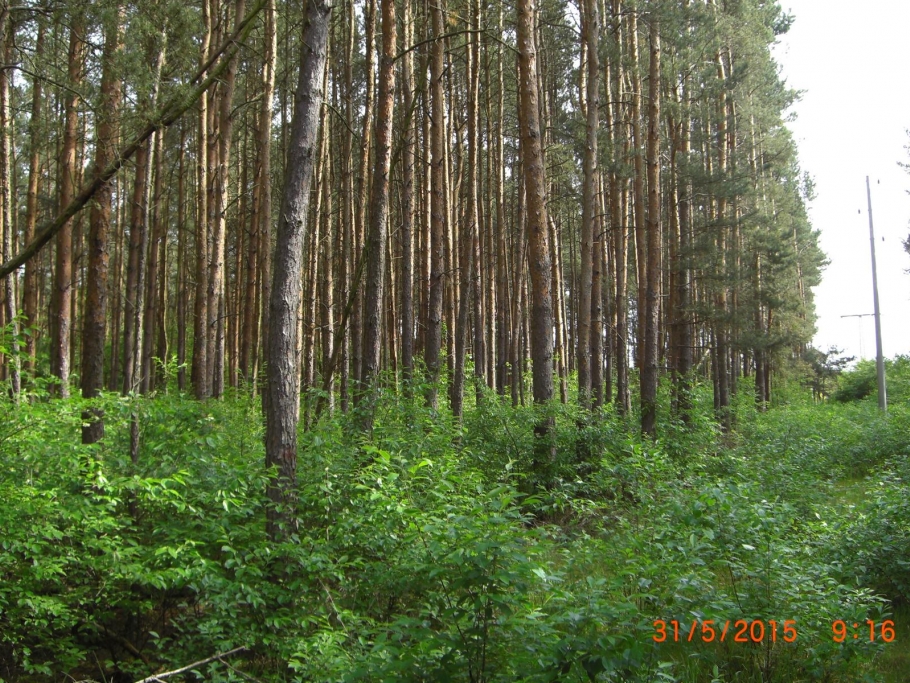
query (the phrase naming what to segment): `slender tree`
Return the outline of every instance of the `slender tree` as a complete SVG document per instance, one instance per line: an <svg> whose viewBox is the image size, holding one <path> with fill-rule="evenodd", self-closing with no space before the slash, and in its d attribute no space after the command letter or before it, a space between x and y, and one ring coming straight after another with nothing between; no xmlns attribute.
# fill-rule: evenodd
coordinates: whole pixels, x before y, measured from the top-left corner
<svg viewBox="0 0 910 683"><path fill-rule="evenodd" d="M539 115L537 56L535 37L536 6L533 0L519 0L517 7L517 36L518 40L520 137L523 156L522 166L524 175L528 245L528 259L531 283L530 302L530 340L533 365L533 396L535 403L545 404L553 398L553 310L551 290L551 271L546 200L546 183ZM535 427L535 435L545 437L550 429L550 420L544 420Z"/></svg>
<svg viewBox="0 0 910 683"><path fill-rule="evenodd" d="M649 27L650 40L649 85L649 115L647 153L648 189L648 211L646 253L646 291L644 317L644 332L641 380L641 426L643 434L654 435L656 426L659 346L659 312L661 233L660 159L660 111L661 69L660 23L657 15L652 12ZM639 258L645 258L644 254L639 253Z"/></svg>
<svg viewBox="0 0 910 683"><path fill-rule="evenodd" d="M424 357L428 375L426 398L427 404L435 408L437 404L437 384L440 378L440 365L445 267L444 258L446 234L448 230L448 219L445 194L447 189L445 162L445 123L443 75L444 67L444 20L442 7L437 3L430 6L433 39L430 60L430 98L431 104L430 123L431 157L430 192L430 283L424 347Z"/></svg>
<svg viewBox="0 0 910 683"><path fill-rule="evenodd" d="M51 361L51 373L59 379L58 392L61 397L69 397L69 385L72 317L72 220L65 223L57 234L52 308ZM58 187L59 205L61 211L71 203L74 197L77 171L78 99L78 89L83 73L84 48L83 43L84 17L78 8L73 15L70 31L68 57L68 88L65 101L63 141L60 154Z"/></svg>
<svg viewBox="0 0 910 683"><path fill-rule="evenodd" d="M15 243L12 204L12 176L11 158L12 154L11 131L13 122L10 117L10 106L9 69L3 68L0 73L0 235L2 235L2 251L4 260L10 259L13 254L13 247ZM12 274L2 280L3 316L12 333L12 338L10 347L11 357L3 359L13 399L17 402L21 387L18 331L19 325L16 319L16 279ZM13 32L8 3L4 2L0 7L0 54L8 65L12 60L11 40Z"/></svg>
<svg viewBox="0 0 910 683"><path fill-rule="evenodd" d="M309 0L301 41L299 75L290 134L283 194L277 229L273 281L270 297L266 398L264 409L266 420L266 465L277 467L277 475L269 482L268 491L273 506L269 514L269 534L277 540L292 532L295 500L297 453L297 431L300 403L297 355L297 313L300 305L303 262L303 245L317 141L329 23L332 5L320 0Z"/></svg>
<svg viewBox="0 0 910 683"><path fill-rule="evenodd" d="M598 58L600 26L598 0L582 0L583 30L587 72L585 97L586 121L583 174L582 220L580 247L580 278L578 284L578 305L576 338L579 403L584 407L590 407L592 386L591 355L592 333L591 325L593 285L594 241L598 231L598 218L596 189L598 172L597 165L598 148L600 67Z"/></svg>
<svg viewBox="0 0 910 683"><path fill-rule="evenodd" d="M397 46L395 0L380 0L382 43L374 155L375 167L372 176L372 187L370 201L369 228L365 249L367 274L364 300L362 369L361 374L361 397L367 399L362 408L361 426L364 431L372 430L373 398L369 395L374 392L373 384L380 367L383 308L384 278L386 269L387 227L389 203L389 177L391 156L395 85L395 56Z"/></svg>
<svg viewBox="0 0 910 683"><path fill-rule="evenodd" d="M109 181L99 189L91 208L88 247L87 289L83 323L81 386L83 398L95 398L103 386L104 351L108 309L110 232L112 215L113 183ZM105 39L102 61L101 92L98 113L94 168L95 174L106 167L114 157L119 134L119 114L121 95L120 77L117 71L117 59L122 48L121 29L123 13L119 11L111 15L105 26ZM99 441L104 436L104 425L100 411L96 410L83 415L82 441L87 444Z"/></svg>

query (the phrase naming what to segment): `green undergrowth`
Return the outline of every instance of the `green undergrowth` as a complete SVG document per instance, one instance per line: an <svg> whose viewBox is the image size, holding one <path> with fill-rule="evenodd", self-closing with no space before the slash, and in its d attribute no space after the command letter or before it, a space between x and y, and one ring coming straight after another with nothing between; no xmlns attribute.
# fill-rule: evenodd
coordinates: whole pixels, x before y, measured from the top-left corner
<svg viewBox="0 0 910 683"><path fill-rule="evenodd" d="M884 681L906 661L910 588L910 410L896 405L886 418L865 402L842 405L795 405L761 414L739 405L734 433L720 434L710 414L710 395L698 388L690 424L663 421L657 441L641 440L633 421L608 410L592 417L560 404L547 409L554 426L543 449L533 435L542 413L485 394L460 422L415 400L383 396L370 439L358 433L356 416L335 415L300 433L297 524L287 543L271 543L265 534L266 484L259 405L241 396L202 403L174 394L145 398L103 397L107 433L101 445L79 445L82 402L75 399L5 405L0 435L0 676L5 681L131 681L245 645L247 652L198 667L193 675L216 681L539 681ZM889 618L897 624L894 643L833 639L832 623L881 623ZM734 642L737 621L760 622L768 631L761 642ZM130 420L139 422L140 447L135 463L129 456ZM660 641L659 625L675 621L680 635ZM796 636L784 643L783 625L792 621Z"/></svg>

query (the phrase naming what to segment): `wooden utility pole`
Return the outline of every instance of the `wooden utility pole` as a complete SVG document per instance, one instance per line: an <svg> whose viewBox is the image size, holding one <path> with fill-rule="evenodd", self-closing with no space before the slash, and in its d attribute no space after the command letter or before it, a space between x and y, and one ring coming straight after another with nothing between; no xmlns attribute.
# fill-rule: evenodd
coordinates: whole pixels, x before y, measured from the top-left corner
<svg viewBox="0 0 910 683"><path fill-rule="evenodd" d="M878 406L881 411L887 412L886 382L882 345L881 320L877 280L873 218L869 177L866 176L871 258L872 264L872 275L876 340L876 361L878 396Z"/></svg>

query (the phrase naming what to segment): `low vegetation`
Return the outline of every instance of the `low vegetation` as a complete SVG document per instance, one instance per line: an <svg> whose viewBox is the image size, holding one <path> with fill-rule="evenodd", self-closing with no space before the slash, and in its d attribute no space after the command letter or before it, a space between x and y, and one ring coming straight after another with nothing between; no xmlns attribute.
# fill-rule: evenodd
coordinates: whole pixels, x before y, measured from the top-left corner
<svg viewBox="0 0 910 683"><path fill-rule="evenodd" d="M248 651L198 667L194 674L211 680L384 681L897 681L907 640L905 607L910 596L910 409L899 403L884 417L870 401L813 405L796 389L788 406L760 414L744 402L736 408L735 431L722 435L711 416L710 390L696 386L691 424L661 423L659 441L641 440L637 422L606 411L584 424L576 407L552 406L556 459L543 467L532 464L534 408L515 408L490 393L466 408L463 423L390 393L380 403L371 440L365 440L354 415L327 417L301 436L297 527L278 545L265 535L266 481L258 405L242 395L203 404L174 393L142 398L103 397L107 435L98 445L77 445L83 405L78 399L46 401L39 395L8 413L0 432L0 677L8 681L135 680L244 645ZM130 415L139 415L140 449L136 463L128 457ZM836 642L840 621L847 627L845 642ZM875 621L875 642L870 642L868 620Z"/></svg>

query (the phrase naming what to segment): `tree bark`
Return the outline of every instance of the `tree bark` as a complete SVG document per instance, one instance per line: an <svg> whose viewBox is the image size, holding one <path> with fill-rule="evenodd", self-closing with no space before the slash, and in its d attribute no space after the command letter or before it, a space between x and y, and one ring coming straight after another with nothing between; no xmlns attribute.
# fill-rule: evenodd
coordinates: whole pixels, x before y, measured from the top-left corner
<svg viewBox="0 0 910 683"><path fill-rule="evenodd" d="M375 166L372 177L368 235L364 254L367 259L367 277L365 286L363 326L363 342L360 395L361 409L361 430L368 432L372 429L374 403L373 384L379 371L381 358L382 309L386 263L387 226L389 199L389 175L390 169L395 87L396 20L394 0L380 0L382 43L374 158Z"/></svg>
<svg viewBox="0 0 910 683"><path fill-rule="evenodd" d="M72 296L72 218L65 223L57 234L54 284L52 308L51 360L51 372L59 381L58 396L65 398L69 396ZM61 211L73 201L76 172L76 151L78 128L78 98L76 93L82 80L84 18L77 10L70 32L68 56L68 83L71 89L66 94L63 141L59 167L59 206Z"/></svg>
<svg viewBox="0 0 910 683"><path fill-rule="evenodd" d="M470 312L472 308L472 299L482 295L474 286L473 272L479 265L475 256L475 243L477 228L477 205L476 182L477 162L478 88L479 84L474 39L470 42L467 52L467 72L468 88L467 99L468 157L466 166L467 194L464 220L460 231L459 260L459 306L455 334L455 370L452 382L451 399L452 414L458 418L462 416L465 378L465 361L470 329ZM478 349L475 343L475 365L478 361L476 354ZM475 326L480 326L480 321L475 319Z"/></svg>
<svg viewBox="0 0 910 683"><path fill-rule="evenodd" d="M271 217L272 210L271 193L271 149L272 127L272 103L275 85L277 46L276 19L274 0L265 0L265 24L263 74L263 98L260 104L258 134L259 142L259 163L257 167L258 178L256 188L258 195L258 211L256 228L258 232L258 254L257 275L260 283L256 309L259 316L259 336L253 331L253 344L250 354L251 372L254 378L258 377L260 349L268 349L268 320L271 285L272 244Z"/></svg>
<svg viewBox="0 0 910 683"><path fill-rule="evenodd" d="M304 234L318 133L319 112L323 97L322 88L331 5L320 0L309 0L301 44L299 75L290 134L282 203L277 227L273 282L269 305L269 343L267 369L266 432L265 436L266 464L277 468L277 476L269 481L268 494L273 506L269 511L268 534L275 540L287 537L295 528L294 511L296 500L297 433L300 405L299 382L296 353L297 341L297 313L300 305Z"/></svg>
<svg viewBox="0 0 910 683"><path fill-rule="evenodd" d="M186 178L186 128L181 126L180 147L178 167L177 212L178 245L177 250L177 292L176 313L177 335L176 339L177 353L177 385L178 391L182 392L186 390L186 346L187 316L189 305L189 296L187 280L187 267L186 263L187 253Z"/></svg>
<svg viewBox="0 0 910 683"><path fill-rule="evenodd" d="M600 28L598 0L580 0L583 7L583 41L586 46L587 70L585 99L586 117L585 145L583 167L583 188L580 265L578 291L577 331L576 335L578 392L579 404L585 408L591 408L592 374L591 369L593 262L595 256L594 241L599 232L596 189L599 116L599 75L598 40Z"/></svg>
<svg viewBox="0 0 910 683"><path fill-rule="evenodd" d="M530 305L530 339L533 368L533 397L536 404L547 404L553 397L553 308L551 288L551 271L546 200L546 184L538 106L538 78L536 64L537 57L534 30L536 11L534 0L519 0L517 7L517 25L519 76L519 107L520 135L526 199L526 215L529 253L528 258L531 282ZM545 437L551 428L551 420L545 418L535 428L535 435L539 438Z"/></svg>
<svg viewBox="0 0 910 683"><path fill-rule="evenodd" d="M360 142L360 156L355 188L356 193L353 213L354 225L353 246L357 261L363 258L365 226L367 220L366 211L366 201L367 189L370 185L369 178L369 160L373 127L373 115L375 95L375 20L377 0L365 0L364 6L365 62L366 66L364 103ZM354 298L350 324L351 358L353 376L356 388L361 386L363 357L363 303L361 286L358 282L353 290Z"/></svg>
<svg viewBox="0 0 910 683"><path fill-rule="evenodd" d="M642 356L641 395L641 427L644 434L654 436L656 429L659 348L660 260L661 249L660 145L660 108L661 52L658 17L652 13L650 24L649 107L649 118L647 150L648 195L646 294L644 352Z"/></svg>
<svg viewBox="0 0 910 683"><path fill-rule="evenodd" d="M11 170L12 152L11 138L13 134L14 122L10 117L10 107L9 70L4 68L0 74L0 234L2 234L2 244L3 260L9 260L12 256L15 243L12 204L13 191ZM16 318L17 308L16 277L13 273L3 279L4 318L12 333L9 357L3 359L6 364L6 374L10 384L10 393L14 401L18 402L21 386L19 347L19 324ZM0 11L0 52L6 64L13 62L12 47L13 28L10 19L8 3L4 2Z"/></svg>
<svg viewBox="0 0 910 683"><path fill-rule="evenodd" d="M614 308L615 324L613 337L615 341L614 353L616 372L616 387L615 402L618 412L624 416L631 409L628 376L628 318L627 295L628 271L628 225L626 221L627 212L623 210L624 181L615 167L610 174L610 190L611 229L613 250L613 271L615 282L615 300ZM610 95L611 103L607 110L609 117L606 128L611 145L618 155L621 143L627 152L628 138L623 141L615 132L622 118L622 96L623 71L621 60L615 59L609 64L606 74L610 79ZM615 49L621 50L623 44L622 29L622 0L612 0L612 17Z"/></svg>
<svg viewBox="0 0 910 683"><path fill-rule="evenodd" d="M137 155L130 224L129 251L127 274L124 337L124 375L123 394L148 387L143 385L142 351L143 347L143 300L147 275L146 268L148 256L149 180L156 140L164 131L158 131L141 146ZM161 31L160 42L152 38L147 51L148 61L152 69L153 84L149 93L144 98L151 109L156 105L161 73L164 65L166 32ZM152 330L145 330L145 334L151 334Z"/></svg>
<svg viewBox="0 0 910 683"><path fill-rule="evenodd" d="M160 312L157 294L159 274L164 268L161 256L166 234L165 218L162 203L164 199L164 134L155 135L154 142L153 159L151 165L153 171L151 205L148 210L151 226L151 233L148 246L143 315L141 353L139 361L140 368L140 393L147 393L155 389L154 349L155 333Z"/></svg>
<svg viewBox="0 0 910 683"><path fill-rule="evenodd" d="M209 94L206 90L200 95L197 132L197 146L196 189L197 199L195 229L196 282L194 297L192 380L197 399L205 399L209 394L208 355L207 336L208 303L207 299L208 277L209 242L207 232L208 200L206 188L209 175L207 150L209 145ZM212 18L209 13L209 0L201 0L204 27L200 50L200 63L204 64L208 62L212 35Z"/></svg>
<svg viewBox="0 0 910 683"><path fill-rule="evenodd" d="M636 303L637 333L635 338L634 355L637 366L641 372L643 365L643 343L645 336L647 268L646 220L645 211L645 174L643 151L643 137L641 129L641 102L642 80L639 65L638 18L637 11L633 9L628 14L628 35L629 77L631 84L630 111L629 115L631 120L634 172L632 181L633 191L634 225L634 247L636 267L637 296Z"/></svg>
<svg viewBox="0 0 910 683"><path fill-rule="evenodd" d="M215 355L206 361L211 370L210 384L212 396L219 398L224 391L225 340L225 258L229 171L232 138L233 120L231 115L238 59L236 53L229 58L217 100L219 107L217 112L211 112L217 118L214 145L214 158L218 167L210 168L212 192L208 200L215 205L207 207L209 216L213 216L212 227L212 252L209 256L209 273L207 297L208 335L207 353ZM245 0L236 0L234 8L234 32L239 30L244 15Z"/></svg>
<svg viewBox="0 0 910 683"><path fill-rule="evenodd" d="M431 204L430 267L430 288L426 326L425 361L428 375L427 380L426 403L435 410L437 406L438 383L440 378L440 354L441 350L444 282L444 264L445 244L448 222L445 194L446 190L444 107L443 73L444 67L444 18L442 9L437 2L431 8L433 42L430 60L430 95L431 105L430 126L431 148L431 173L430 182Z"/></svg>
<svg viewBox="0 0 910 683"><path fill-rule="evenodd" d="M414 255L413 244L413 235L415 211L414 198L414 171L416 151L416 140L414 118L414 63L413 50L409 50L404 57L402 68L403 81L402 86L404 118L403 181L401 209L401 245L402 255L400 285L401 295L401 351L402 373L406 395L410 396L413 371L414 337L413 262ZM406 49L413 43L413 20L411 14L411 0L403 0L403 42Z"/></svg>
<svg viewBox="0 0 910 683"><path fill-rule="evenodd" d="M112 184L109 180L99 191L91 208L88 247L88 262L86 302L83 321L81 384L83 398L95 398L103 386L104 352L108 302L109 242L112 208ZM96 126L97 132L94 167L96 172L105 167L114 156L119 135L119 114L121 95L120 79L116 72L116 62L122 48L121 33L122 11L118 11L105 28L105 42L102 57L101 97ZM83 413L82 443L88 444L100 441L105 433L101 410L96 409Z"/></svg>
<svg viewBox="0 0 910 683"><path fill-rule="evenodd" d="M26 195L26 209L24 231L24 243L29 244L34 240L38 214L38 197L41 183L42 169L40 150L42 128L43 80L37 76L32 79L32 102L29 129L29 170ZM27 372L34 374L38 333L38 290L37 263L33 260L26 262L23 286L23 327L28 329L25 339L25 367ZM34 59L39 64L43 56L46 27L46 22L43 16L39 14Z"/></svg>

